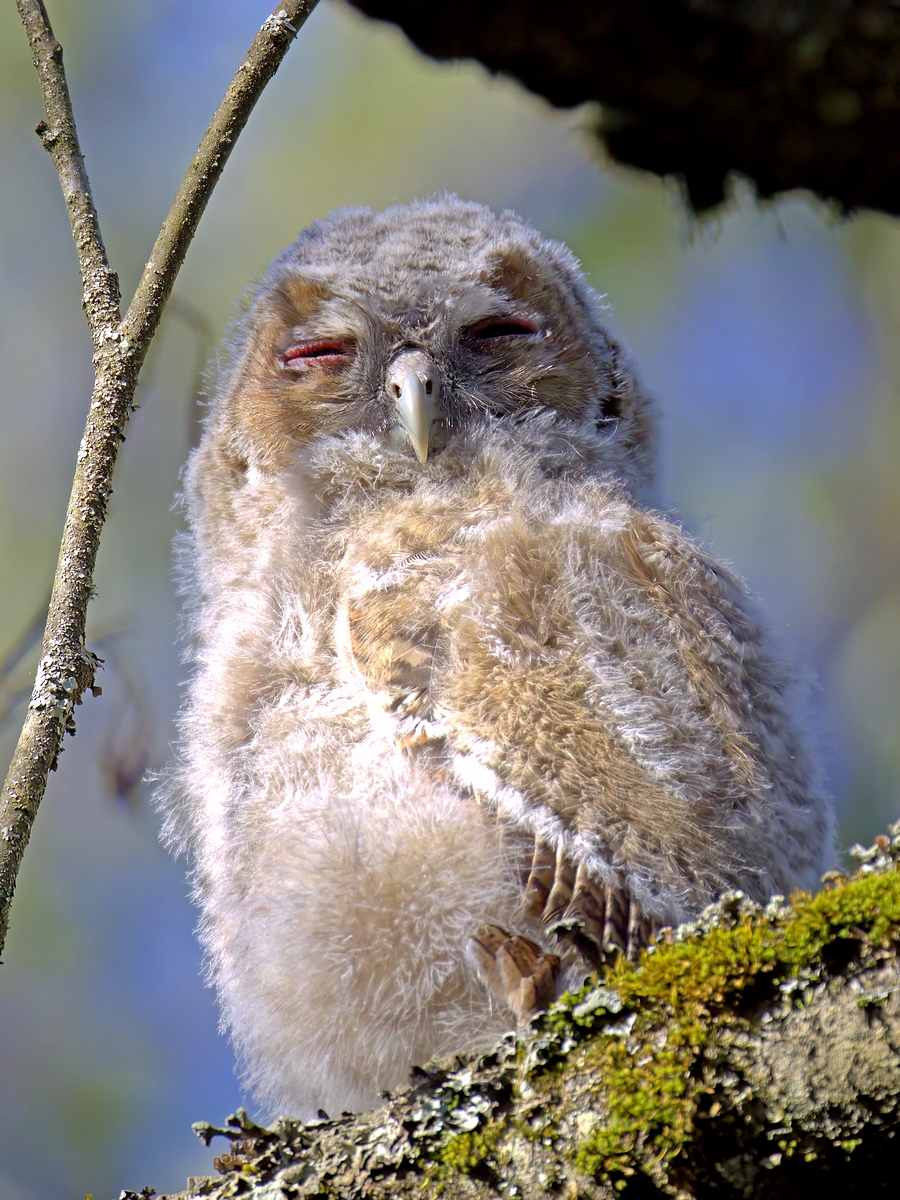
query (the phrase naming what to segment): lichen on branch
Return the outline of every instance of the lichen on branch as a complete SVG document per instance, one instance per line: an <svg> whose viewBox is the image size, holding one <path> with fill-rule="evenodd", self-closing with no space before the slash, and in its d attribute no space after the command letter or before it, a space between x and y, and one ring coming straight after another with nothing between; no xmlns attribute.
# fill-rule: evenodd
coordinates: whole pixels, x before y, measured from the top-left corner
<svg viewBox="0 0 900 1200"><path fill-rule="evenodd" d="M412 1086L372 1112L304 1123L284 1117L265 1129L241 1111L219 1129L204 1123L194 1127L205 1142L222 1135L232 1144L215 1162L221 1175L190 1180L186 1197L332 1198L457 1197L641 1197L790 1197L822 1178L848 1196L869 1196L892 1183L900 1113L900 823L868 850L856 849L861 868L851 880L835 874L821 893L756 905L737 892L724 897L695 923L668 934L636 966L622 961L487 1054L428 1064L415 1072Z"/></svg>

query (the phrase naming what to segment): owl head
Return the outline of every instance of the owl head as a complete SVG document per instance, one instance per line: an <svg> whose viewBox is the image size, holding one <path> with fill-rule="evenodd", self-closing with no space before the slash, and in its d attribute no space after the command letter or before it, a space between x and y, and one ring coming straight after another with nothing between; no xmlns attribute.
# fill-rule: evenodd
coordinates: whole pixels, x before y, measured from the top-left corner
<svg viewBox="0 0 900 1200"><path fill-rule="evenodd" d="M588 440L604 465L638 487L648 483L651 467L652 416L618 345L603 322L603 307L568 248L544 237L509 210L497 215L486 207L446 195L376 213L363 207L341 209L312 224L274 260L235 330L211 417L236 469L249 466L266 474L279 472L299 450L321 439L361 432L422 464L431 463L459 440L494 427L520 428L536 416Z"/></svg>

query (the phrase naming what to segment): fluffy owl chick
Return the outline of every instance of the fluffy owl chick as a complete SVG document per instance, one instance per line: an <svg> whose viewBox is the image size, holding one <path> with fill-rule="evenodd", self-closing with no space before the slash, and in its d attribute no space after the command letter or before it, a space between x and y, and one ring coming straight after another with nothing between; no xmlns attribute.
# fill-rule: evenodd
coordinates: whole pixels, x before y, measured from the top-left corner
<svg viewBox="0 0 900 1200"><path fill-rule="evenodd" d="M235 328L202 440L185 474L189 531L181 548L194 670L181 720L181 754L162 795L170 841L191 854L209 970L250 1084L265 1105L302 1115L364 1107L430 1055L481 1045L551 1000L558 988L616 951L634 954L655 926L689 919L724 889L740 888L755 899L815 886L830 857L833 823L790 711L793 675L772 655L742 583L641 500L651 469L651 414L573 256L516 218L447 196L383 212L348 208L312 225L272 265Z"/></svg>

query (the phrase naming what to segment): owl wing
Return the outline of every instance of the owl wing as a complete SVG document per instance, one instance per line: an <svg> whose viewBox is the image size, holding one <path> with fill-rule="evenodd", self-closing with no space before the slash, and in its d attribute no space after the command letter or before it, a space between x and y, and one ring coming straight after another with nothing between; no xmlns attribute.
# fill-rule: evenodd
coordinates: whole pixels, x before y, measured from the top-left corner
<svg viewBox="0 0 900 1200"><path fill-rule="evenodd" d="M471 577L471 591L456 620L447 673L440 688L457 775L490 794L539 838L533 881L578 891L598 882L607 888L605 920L620 931L629 908L665 925L690 918L723 891L739 888L759 900L814 876L824 832L814 826L819 800L810 790L808 766L784 706L792 678L770 653L744 584L697 548L674 524L599 492L559 506L558 516L514 517L485 534ZM544 921L583 917L585 904L575 913L548 899ZM560 856L569 861L569 879L560 870ZM557 851L552 876L548 848Z"/></svg>
<svg viewBox="0 0 900 1200"><path fill-rule="evenodd" d="M443 540L378 572L368 562L350 590L346 620L352 659L374 702L392 721L397 745L410 752L427 747L431 765L492 802L536 838L523 906L526 919L586 942L591 959L614 947L630 951L646 941L651 925L686 920L722 891L736 887L760 895L776 890L764 867L771 854L771 731L779 727L785 759L800 753L784 736L785 716L778 697L786 681L767 654L742 583L696 548L677 526L599 492L560 507L561 515L517 513Z"/></svg>

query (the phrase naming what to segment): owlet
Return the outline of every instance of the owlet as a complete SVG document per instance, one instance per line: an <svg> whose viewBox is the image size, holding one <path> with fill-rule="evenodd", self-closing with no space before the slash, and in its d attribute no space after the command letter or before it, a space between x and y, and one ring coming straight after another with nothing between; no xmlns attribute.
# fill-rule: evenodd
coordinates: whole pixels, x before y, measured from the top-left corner
<svg viewBox="0 0 900 1200"><path fill-rule="evenodd" d="M635 955L656 928L688 920L727 888L758 899L816 885L831 856L833 820L792 713L794 676L771 649L744 584L645 501L652 468L652 414L575 258L516 217L447 196L377 212L351 207L314 223L275 259L230 336L202 440L186 467L187 534L179 547L194 669L181 716L179 761L162 790L168 840L191 855L207 963L250 1085L268 1108L305 1116L367 1106L429 1056L483 1046L616 953Z"/></svg>

